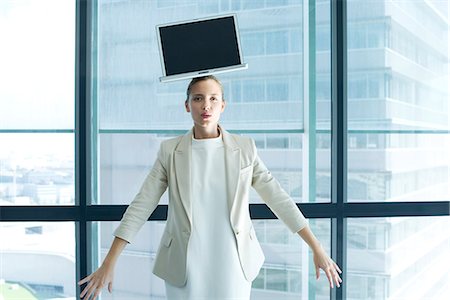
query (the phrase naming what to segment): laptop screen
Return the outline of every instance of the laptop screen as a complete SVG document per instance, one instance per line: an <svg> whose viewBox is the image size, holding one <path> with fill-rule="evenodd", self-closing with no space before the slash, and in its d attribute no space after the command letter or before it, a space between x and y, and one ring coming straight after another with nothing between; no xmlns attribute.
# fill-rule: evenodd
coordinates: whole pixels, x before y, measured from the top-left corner
<svg viewBox="0 0 450 300"><path fill-rule="evenodd" d="M239 38L236 24L235 15L228 15L212 18L204 19L161 25L157 26L159 43L163 69L163 75L167 77L189 73L188 76L193 77L208 73L214 73L214 71L236 67L242 67L242 58L240 48Z"/></svg>

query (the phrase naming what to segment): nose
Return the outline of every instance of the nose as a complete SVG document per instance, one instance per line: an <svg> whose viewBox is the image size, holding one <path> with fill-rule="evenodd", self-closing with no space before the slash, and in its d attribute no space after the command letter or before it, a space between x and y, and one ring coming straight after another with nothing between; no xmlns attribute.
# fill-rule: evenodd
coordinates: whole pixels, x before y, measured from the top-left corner
<svg viewBox="0 0 450 300"><path fill-rule="evenodd" d="M209 110L211 107L211 101L208 99L206 99L203 103L203 110Z"/></svg>

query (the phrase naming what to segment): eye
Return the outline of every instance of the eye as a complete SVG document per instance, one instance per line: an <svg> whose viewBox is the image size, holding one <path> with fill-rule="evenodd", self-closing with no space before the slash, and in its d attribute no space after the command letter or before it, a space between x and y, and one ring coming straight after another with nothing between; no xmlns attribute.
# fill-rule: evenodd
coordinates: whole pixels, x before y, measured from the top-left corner
<svg viewBox="0 0 450 300"><path fill-rule="evenodd" d="M196 101L201 101L201 97L197 96L196 96L191 100L198 102Z"/></svg>
<svg viewBox="0 0 450 300"><path fill-rule="evenodd" d="M215 97L211 97L211 101L216 101L219 100Z"/></svg>

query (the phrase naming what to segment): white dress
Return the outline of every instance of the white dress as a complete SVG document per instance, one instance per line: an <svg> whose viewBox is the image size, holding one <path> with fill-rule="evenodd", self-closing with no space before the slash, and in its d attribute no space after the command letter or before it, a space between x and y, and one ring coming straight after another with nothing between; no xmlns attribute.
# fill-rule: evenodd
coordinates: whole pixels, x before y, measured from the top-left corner
<svg viewBox="0 0 450 300"><path fill-rule="evenodd" d="M224 147L221 135L217 138L199 139L192 138L192 167L191 171L192 203L192 227L187 254L187 284L182 287L175 287L166 282L166 294L168 300L246 300L250 299L251 283L245 279L239 260L234 234L231 227L227 200L224 153Z"/></svg>

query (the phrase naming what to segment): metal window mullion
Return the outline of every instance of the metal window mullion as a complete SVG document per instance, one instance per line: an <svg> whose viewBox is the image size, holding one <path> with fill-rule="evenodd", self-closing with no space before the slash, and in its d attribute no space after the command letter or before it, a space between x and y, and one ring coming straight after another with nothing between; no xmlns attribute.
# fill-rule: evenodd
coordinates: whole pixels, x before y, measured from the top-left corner
<svg viewBox="0 0 450 300"><path fill-rule="evenodd" d="M331 69L332 111L331 115L332 139L331 156L332 166L331 175L332 179L331 194L332 203L336 205L337 211L336 218L333 219L331 228L332 232L332 256L336 262L344 271L342 275L345 284L340 288L331 291L331 299L341 300L346 298L346 221L344 218L347 187L347 82L347 39L346 0L334 0L330 1L331 9Z"/></svg>
<svg viewBox="0 0 450 300"><path fill-rule="evenodd" d="M101 258L100 251L101 244L100 233L100 224L97 218L89 219L90 208L97 206L100 202L99 195L99 175L100 166L99 161L99 139L100 141L99 130L98 95L98 38L98 0L93 0L91 1L89 18L91 42L89 49L90 67L90 89L89 89L90 118L91 122L90 127L90 137L91 145L90 149L91 161L91 200L88 207L88 220L95 221L90 223L90 240L91 244L89 248L91 252L90 259L91 266L99 266ZM120 220L123 213L121 213L119 220Z"/></svg>
<svg viewBox="0 0 450 300"><path fill-rule="evenodd" d="M432 201L428 202L385 202L363 203L346 203L343 218L369 218L392 217L430 217L449 216L450 206L450 201ZM50 206L40 205L38 206L0 206L0 220L3 222L37 222L56 221L60 222L69 221L80 221L80 206ZM86 208L85 221L120 221L128 205L91 205ZM337 204L333 203L303 203L297 205L308 219L315 218L336 218ZM267 205L262 203L250 204L250 208L251 218L256 220L277 218ZM159 205L149 218L148 221L161 221L167 219L168 205Z"/></svg>
<svg viewBox="0 0 450 300"><path fill-rule="evenodd" d="M316 124L316 17L316 0L303 0L303 7L303 100L303 119L304 129L302 149L302 163L303 167L302 186L303 202L314 203L316 198ZM307 272L302 278L302 286L308 287L302 290L302 298L315 298L315 294L316 290L314 281L310 275L315 273L310 271L315 269L311 259L309 259L309 249L305 243L302 243L301 254L302 261L307 261L308 263L303 265L301 270Z"/></svg>
<svg viewBox="0 0 450 300"><path fill-rule="evenodd" d="M75 60L75 203L79 208L76 218L76 275L77 281L86 276L91 269L90 262L90 227L87 218L87 205L91 199L90 152L90 107L89 103L90 77L90 17L89 15L91 2L86 0L76 0L76 16L75 51L76 55ZM77 284L76 289L77 296L81 291Z"/></svg>

